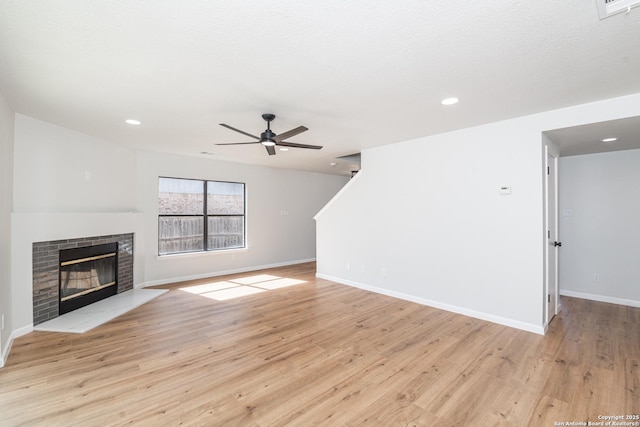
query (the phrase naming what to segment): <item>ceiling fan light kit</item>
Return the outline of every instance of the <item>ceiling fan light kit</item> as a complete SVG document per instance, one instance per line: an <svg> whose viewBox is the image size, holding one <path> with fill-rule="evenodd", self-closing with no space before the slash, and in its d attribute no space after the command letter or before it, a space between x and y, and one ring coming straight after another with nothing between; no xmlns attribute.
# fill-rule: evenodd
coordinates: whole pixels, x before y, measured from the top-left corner
<svg viewBox="0 0 640 427"><path fill-rule="evenodd" d="M305 126L301 126L277 135L270 128L270 123L274 120L276 116L270 113L266 113L261 116L267 123L267 129L261 133L259 137L220 122L220 125L234 131L258 140L254 142L226 143L215 144L218 145L237 145L254 144L258 143L264 145L269 155L276 155L274 146L311 149L321 149L322 146L302 144L292 143L283 140L294 136L308 130Z"/></svg>

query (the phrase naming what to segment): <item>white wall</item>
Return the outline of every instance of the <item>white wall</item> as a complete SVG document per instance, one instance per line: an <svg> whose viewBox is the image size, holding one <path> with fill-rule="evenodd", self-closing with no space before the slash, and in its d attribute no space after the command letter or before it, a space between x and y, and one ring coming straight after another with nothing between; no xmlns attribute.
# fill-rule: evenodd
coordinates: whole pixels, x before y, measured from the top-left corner
<svg viewBox="0 0 640 427"><path fill-rule="evenodd" d="M136 209L135 173L136 161L136 152L120 147L116 144L28 117L17 113L16 118L15 166L14 175L14 211L19 213L24 212L128 212Z"/></svg>
<svg viewBox="0 0 640 427"><path fill-rule="evenodd" d="M544 210L543 195L544 173L542 131L640 114L640 94L539 114L376 148L363 152L362 169L355 180L318 215L318 276L540 333L544 332L544 242ZM504 185L513 187L511 196L498 195L498 188Z"/></svg>
<svg viewBox="0 0 640 427"><path fill-rule="evenodd" d="M147 152L138 152L138 197L140 210L144 213L145 233L148 237L148 247L144 259L147 284L164 283L232 272L316 259L315 240L316 232L313 216L349 179L345 177L246 165L192 157L178 157L166 154ZM247 195L247 249L225 252L214 252L203 254L165 256L160 258L157 254L157 202L158 176L245 182Z"/></svg>
<svg viewBox="0 0 640 427"><path fill-rule="evenodd" d="M560 158L559 196L560 200L560 235L563 245L560 251L560 285L562 294L579 297L636 306L640 307L640 149ZM594 280L594 275L598 275L598 281Z"/></svg>
<svg viewBox="0 0 640 427"><path fill-rule="evenodd" d="M11 303L12 299L11 278L11 226L12 196L13 188L12 184L13 162L14 120L14 112L0 91L0 316L4 316L4 328L0 328L0 367L2 367L6 358L9 349L10 337L12 329L12 308Z"/></svg>

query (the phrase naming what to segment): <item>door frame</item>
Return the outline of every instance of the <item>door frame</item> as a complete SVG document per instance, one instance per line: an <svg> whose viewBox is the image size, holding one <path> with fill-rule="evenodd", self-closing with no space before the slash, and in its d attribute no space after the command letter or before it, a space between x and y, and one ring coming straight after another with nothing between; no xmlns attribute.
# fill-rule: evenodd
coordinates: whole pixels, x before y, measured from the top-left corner
<svg viewBox="0 0 640 427"><path fill-rule="evenodd" d="M546 138L544 138L544 193L545 217L543 234L544 248L544 267L543 320L545 332L550 322L559 311L560 306L559 301L559 260L557 247L551 248L550 241L558 241L559 237L558 226L559 217L558 194L558 165L559 151L557 146ZM550 192L549 167L553 166L554 175L553 192ZM551 256L555 257L555 267L554 271L550 271L549 260ZM550 230L550 215L554 216L555 230ZM553 289L550 289L551 284L549 279L553 274L555 284ZM551 302L548 301L552 292L555 297ZM554 198L552 205L550 198L552 194ZM552 159L553 165L550 165L550 158Z"/></svg>

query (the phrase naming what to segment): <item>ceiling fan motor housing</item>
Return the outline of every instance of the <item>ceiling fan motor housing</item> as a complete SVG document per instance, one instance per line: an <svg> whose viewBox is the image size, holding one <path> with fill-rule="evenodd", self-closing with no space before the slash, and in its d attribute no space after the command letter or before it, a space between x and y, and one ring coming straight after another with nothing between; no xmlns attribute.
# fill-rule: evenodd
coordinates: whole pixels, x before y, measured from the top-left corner
<svg viewBox="0 0 640 427"><path fill-rule="evenodd" d="M274 143L270 145L276 144L274 140L273 142L273 138L277 135L274 133L269 129L268 128L265 132L261 133L261 137L260 142L264 145L268 145L264 142L270 143L268 142Z"/></svg>

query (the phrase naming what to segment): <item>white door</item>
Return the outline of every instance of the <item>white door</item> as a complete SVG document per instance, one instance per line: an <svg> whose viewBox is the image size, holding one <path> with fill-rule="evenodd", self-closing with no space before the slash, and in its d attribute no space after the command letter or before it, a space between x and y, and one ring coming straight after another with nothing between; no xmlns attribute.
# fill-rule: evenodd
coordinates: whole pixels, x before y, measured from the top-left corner
<svg viewBox="0 0 640 427"><path fill-rule="evenodd" d="M558 251L561 247L561 243L558 240L558 225L557 180L557 157L547 152L547 223L548 227L547 236L547 293L546 316L546 324L548 324L557 313L558 309Z"/></svg>

